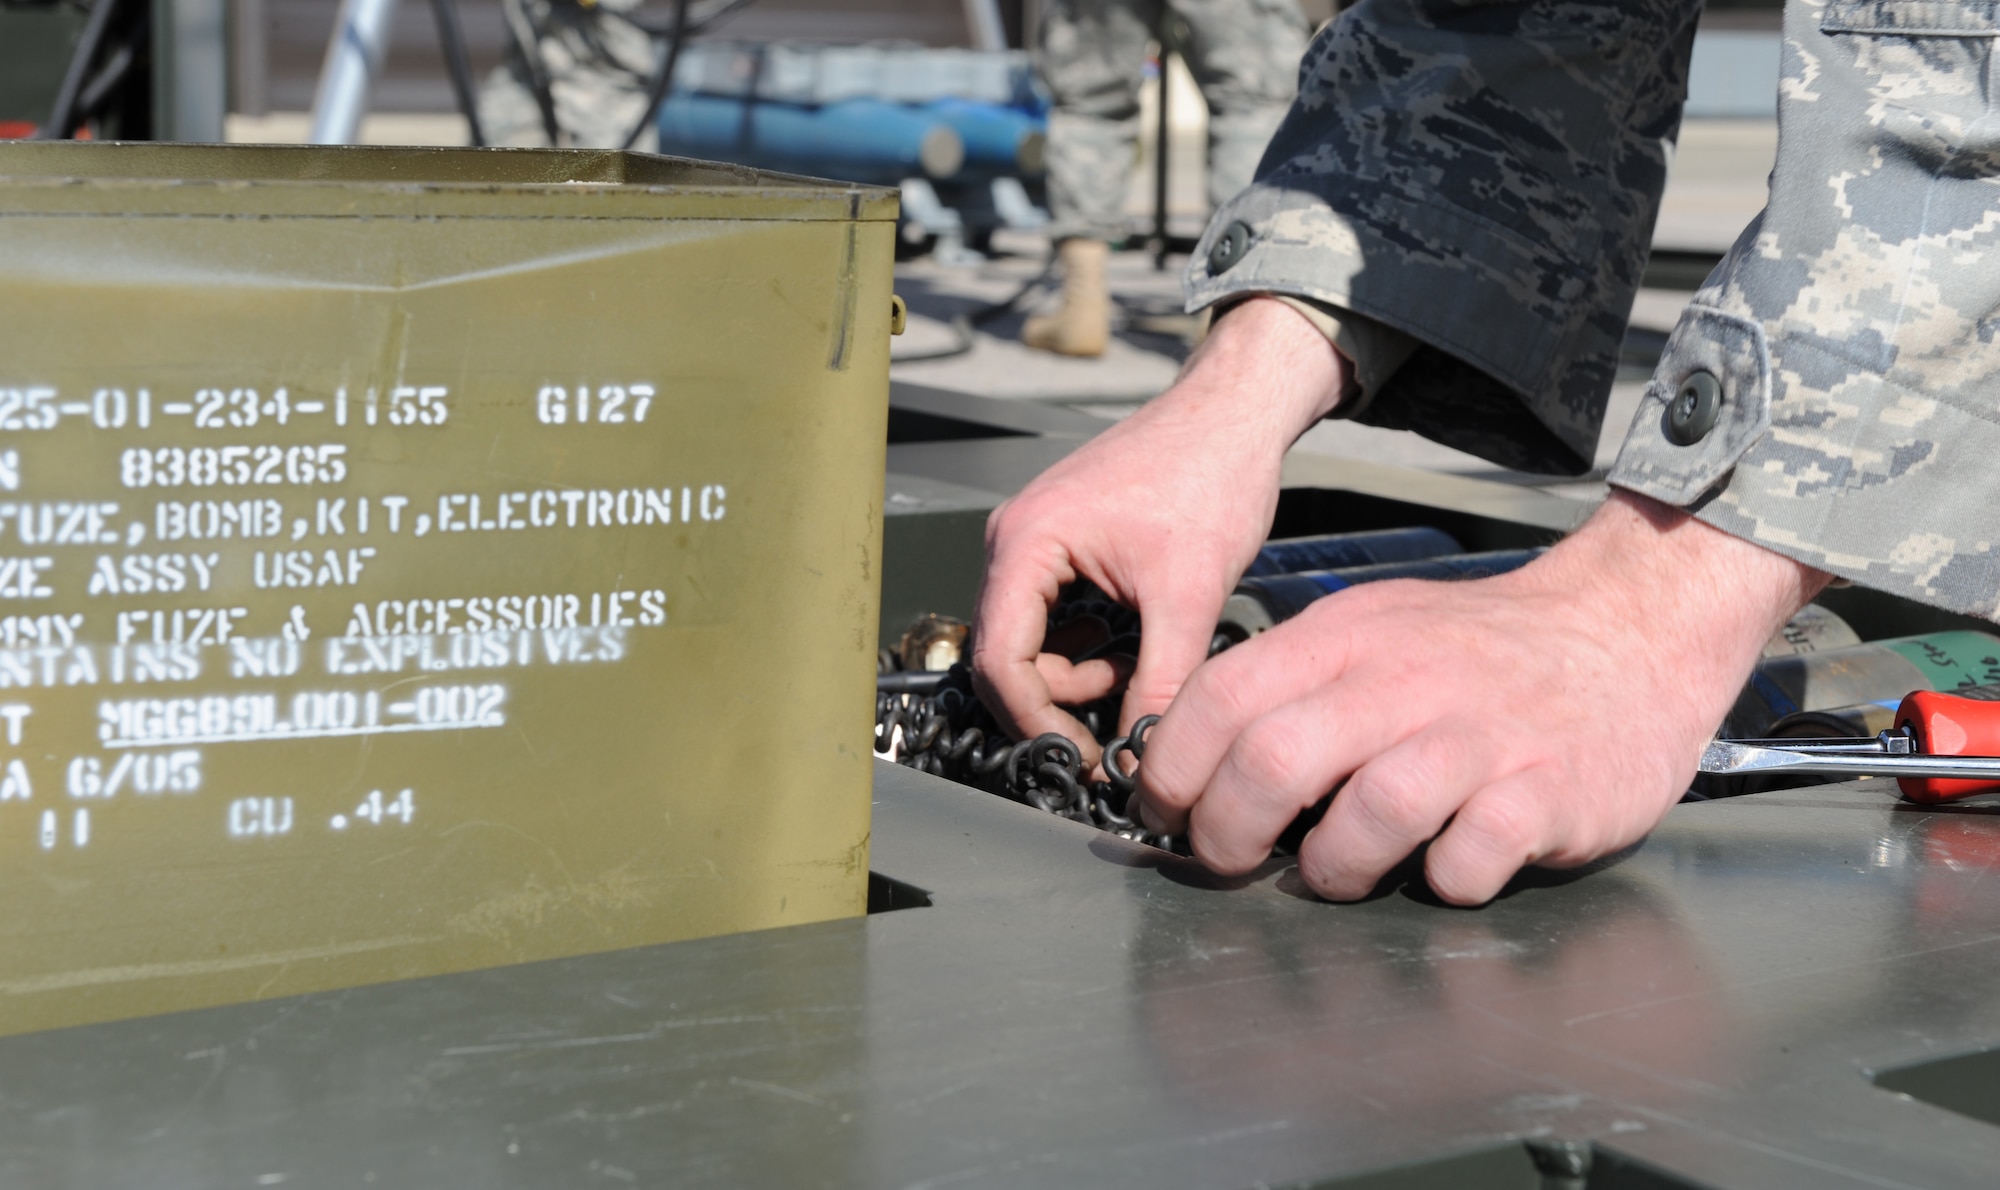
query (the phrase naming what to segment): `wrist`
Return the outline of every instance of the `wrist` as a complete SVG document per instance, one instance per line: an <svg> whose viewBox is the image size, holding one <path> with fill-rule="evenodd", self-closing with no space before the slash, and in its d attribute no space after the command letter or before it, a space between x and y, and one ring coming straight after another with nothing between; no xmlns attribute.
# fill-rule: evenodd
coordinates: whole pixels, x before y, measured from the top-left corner
<svg viewBox="0 0 2000 1190"><path fill-rule="evenodd" d="M1549 552L1545 567L1530 567L1544 586L1582 597L1620 628L1650 642L1661 665L1684 670L1690 678L1706 667L1736 683L1773 633L1829 583L1833 576L1707 525L1683 511L1616 488L1602 507L1576 532Z"/></svg>
<svg viewBox="0 0 2000 1190"><path fill-rule="evenodd" d="M1283 301L1254 296L1229 308L1216 318L1207 337L1185 363L1174 385L1147 407L1160 413L1210 424L1216 434L1262 447L1276 459L1305 431L1357 392L1353 365L1311 321Z"/></svg>

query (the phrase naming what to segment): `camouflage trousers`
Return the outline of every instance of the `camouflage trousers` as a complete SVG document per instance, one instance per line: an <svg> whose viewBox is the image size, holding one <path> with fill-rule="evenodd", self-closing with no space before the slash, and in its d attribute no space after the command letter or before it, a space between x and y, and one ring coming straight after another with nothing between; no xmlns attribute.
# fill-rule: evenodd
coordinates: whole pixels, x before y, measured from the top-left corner
<svg viewBox="0 0 2000 1190"><path fill-rule="evenodd" d="M1207 193L1214 208L1249 184L1265 146L1294 98L1299 60L1307 44L1307 29L1296 0L1049 0L1042 18L1036 62L1056 101L1050 116L1047 152L1049 197L1056 237L1122 238L1128 231L1123 211L1136 157L1140 92L1146 48L1158 28L1163 8L1179 19L1186 34L1177 45L1204 97L1210 112Z"/></svg>
<svg viewBox="0 0 2000 1190"><path fill-rule="evenodd" d="M513 15L533 27L539 64L547 79L564 147L618 148L643 114L657 54L651 37L616 10L621 6L602 1L587 7L569 0L507 0L518 7ZM529 81L527 61L518 53L512 53L483 83L478 98L480 120L489 145L525 147L550 145L540 107ZM658 130L647 128L633 146L636 151L655 151Z"/></svg>

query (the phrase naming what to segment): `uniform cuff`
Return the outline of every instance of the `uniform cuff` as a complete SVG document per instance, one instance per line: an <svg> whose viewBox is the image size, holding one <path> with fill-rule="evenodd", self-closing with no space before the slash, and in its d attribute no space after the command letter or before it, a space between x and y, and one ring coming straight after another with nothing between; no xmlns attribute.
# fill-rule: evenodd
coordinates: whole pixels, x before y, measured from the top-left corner
<svg viewBox="0 0 2000 1190"><path fill-rule="evenodd" d="M1714 308L1691 304L1672 334L1609 476L1611 482L1680 508L1690 506L1726 480L1747 452L1772 429L1772 358L1763 329L1758 323Z"/></svg>
<svg viewBox="0 0 2000 1190"><path fill-rule="evenodd" d="M1845 580L1961 613L2000 620L2000 549L1991 534L1991 494L1983 484L1966 481L1982 460L2000 457L2000 422L1901 385L1895 377L1861 375L1850 357L1829 352L1824 340L1770 332L1759 322L1707 304L1715 295L1707 290L1677 326L1607 482L1672 505L1715 528ZM1841 377L1838 389L1819 378Z"/></svg>
<svg viewBox="0 0 2000 1190"><path fill-rule="evenodd" d="M1257 182L1217 212L1191 258L1184 280L1187 310L1195 312L1252 296L1288 295L1362 318L1397 335L1409 347L1369 359L1369 391L1336 414L1379 427L1408 430L1507 468L1550 474L1587 472L1597 443L1616 339L1604 350L1575 338L1587 287L1547 275L1566 266L1537 258L1533 245L1439 202L1390 196L1346 178L1315 176L1308 188L1301 179ZM1364 331L1349 337L1365 355ZM1590 334L1604 329L1584 320Z"/></svg>

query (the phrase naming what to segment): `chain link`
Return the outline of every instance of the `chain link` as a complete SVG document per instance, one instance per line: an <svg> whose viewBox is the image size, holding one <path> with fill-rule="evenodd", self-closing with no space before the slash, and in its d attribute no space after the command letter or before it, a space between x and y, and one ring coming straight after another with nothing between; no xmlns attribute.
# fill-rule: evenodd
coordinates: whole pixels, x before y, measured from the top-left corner
<svg viewBox="0 0 2000 1190"><path fill-rule="evenodd" d="M1135 724L1131 736L1111 737L1106 725L1116 723L1116 706L1108 701L1072 709L1104 747L1103 777L1090 780L1078 745L1061 734L1047 733L1027 741L1011 740L972 690L969 672L962 663L948 670L936 690L928 695L882 692L877 695L874 749L881 754L896 744L896 763L988 791L1071 820L1091 825L1124 838L1188 855L1185 838L1149 832L1135 819L1131 803L1146 736L1159 717L1147 716Z"/></svg>

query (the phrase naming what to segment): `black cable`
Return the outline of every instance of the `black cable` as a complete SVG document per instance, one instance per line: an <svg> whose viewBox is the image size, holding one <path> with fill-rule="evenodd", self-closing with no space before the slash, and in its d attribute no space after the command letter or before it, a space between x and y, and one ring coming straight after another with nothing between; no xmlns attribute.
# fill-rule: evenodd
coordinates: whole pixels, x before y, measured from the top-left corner
<svg viewBox="0 0 2000 1190"><path fill-rule="evenodd" d="M77 115L86 120L96 113L130 73L137 61L136 47L148 31L149 14L143 12L132 36L118 46L84 88L77 104Z"/></svg>
<svg viewBox="0 0 2000 1190"><path fill-rule="evenodd" d="M951 346L903 355L892 354L890 361L892 365L905 363L930 362L959 357L970 353L976 342L975 325L968 315L960 315L952 319L949 325L955 340Z"/></svg>
<svg viewBox="0 0 2000 1190"><path fill-rule="evenodd" d="M898 671L889 673L877 673L877 692L894 694L907 693L926 695L934 692L947 676L944 671Z"/></svg>
<svg viewBox="0 0 2000 1190"><path fill-rule="evenodd" d="M152 4L122 4L116 46L104 59L80 95L74 120L110 121L110 130L117 139L134 139L139 135L150 136L152 27Z"/></svg>
<svg viewBox="0 0 2000 1190"><path fill-rule="evenodd" d="M486 142L477 112L476 96L468 54L453 0L431 0L440 40L442 53L458 104L468 123L471 145L484 148Z"/></svg>
<svg viewBox="0 0 2000 1190"><path fill-rule="evenodd" d="M552 82L548 77L539 53L539 30L532 43L534 47L532 60L527 63L531 91L536 102L546 136L551 147L561 148L563 132L555 105Z"/></svg>
<svg viewBox="0 0 2000 1190"><path fill-rule="evenodd" d="M692 14L692 0L677 0L673 25L664 33L630 16L631 23L655 37L664 37L668 43L664 61L648 88L648 104L645 111L620 148L629 150L656 119L671 84L681 50L691 37L748 5L753 0L723 0L696 18ZM550 83L542 70L539 53L540 30L535 29L522 10L520 0L502 0L515 47L521 55L530 88L540 110L545 131L552 145L559 145L561 132ZM475 145L480 133L474 124Z"/></svg>
<svg viewBox="0 0 2000 1190"><path fill-rule="evenodd" d="M625 138L620 150L630 150L656 118L668 92L680 54L689 37L689 19L690 0L676 0L675 17L663 61L648 90L648 101L640 118Z"/></svg>
<svg viewBox="0 0 2000 1190"><path fill-rule="evenodd" d="M891 364L929 362L957 357L970 353L976 342L976 327L1012 311L1032 293L1052 278L1058 258L1052 247L1041 271L1026 282L1006 299L954 317L949 325L957 341L952 346L904 355L891 355Z"/></svg>
<svg viewBox="0 0 2000 1190"><path fill-rule="evenodd" d="M69 139L77 120L77 104L90 64L96 56L107 28L118 4L118 0L95 0L64 73L49 119L33 133L36 139Z"/></svg>
<svg viewBox="0 0 2000 1190"><path fill-rule="evenodd" d="M551 85L544 72L539 50L541 33L533 25L522 6L525 0L502 0L502 7L516 50L520 56L530 89L539 109L545 133L552 147L561 147L561 129L555 108Z"/></svg>

